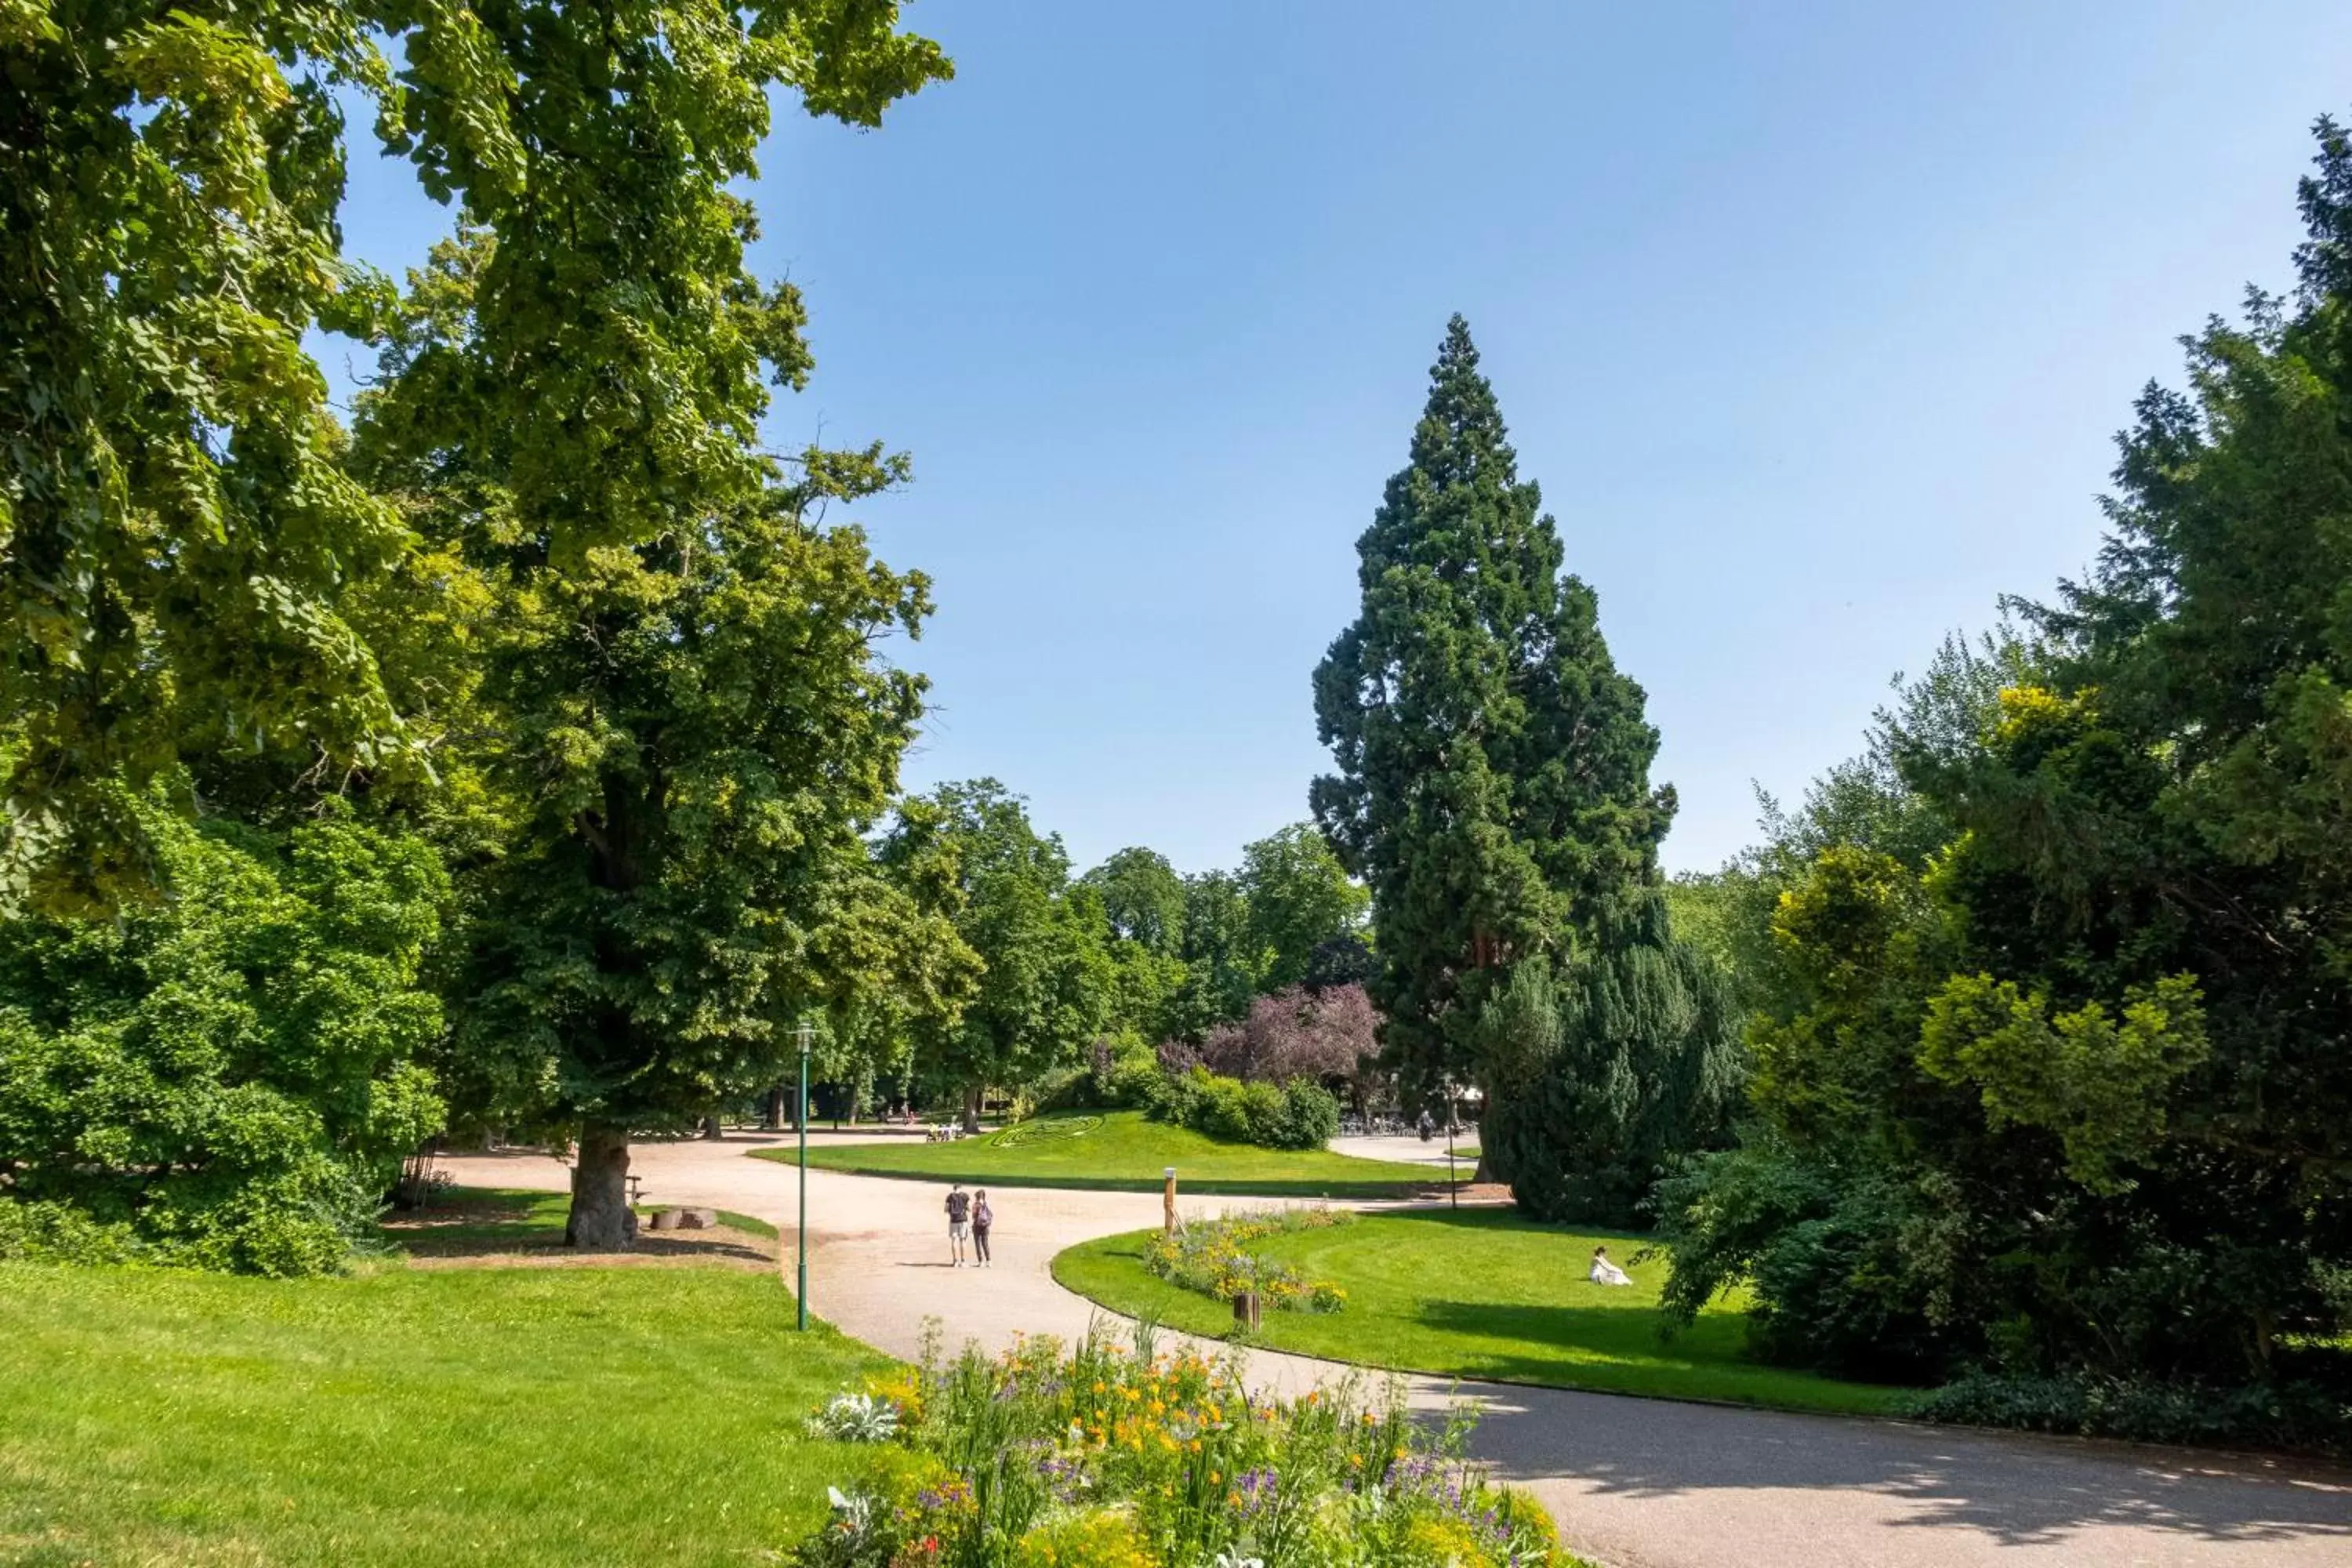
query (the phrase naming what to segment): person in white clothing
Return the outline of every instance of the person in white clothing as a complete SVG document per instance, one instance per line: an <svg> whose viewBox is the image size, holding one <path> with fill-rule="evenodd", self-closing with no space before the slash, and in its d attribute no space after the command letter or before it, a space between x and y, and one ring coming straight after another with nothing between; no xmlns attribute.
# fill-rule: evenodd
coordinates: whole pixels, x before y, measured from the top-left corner
<svg viewBox="0 0 2352 1568"><path fill-rule="evenodd" d="M1633 1282L1628 1275L1607 1257L1605 1247L1597 1247L1594 1252L1589 1276L1591 1282L1608 1286L1630 1286Z"/></svg>

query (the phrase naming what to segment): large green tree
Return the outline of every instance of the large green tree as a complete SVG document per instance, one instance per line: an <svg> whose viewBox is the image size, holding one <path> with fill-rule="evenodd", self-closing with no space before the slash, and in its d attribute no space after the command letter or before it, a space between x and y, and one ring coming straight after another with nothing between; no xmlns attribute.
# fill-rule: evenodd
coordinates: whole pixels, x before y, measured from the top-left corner
<svg viewBox="0 0 2352 1568"><path fill-rule="evenodd" d="M1030 822L1024 801L992 778L942 786L899 820L885 856L897 862L936 855L954 866L959 893L955 929L982 965L976 991L956 1017L936 1017L917 1037L917 1072L961 1094L966 1129L977 1130L982 1093L991 1086L1017 1087L1034 1082L1055 1068L1075 1065L1111 1016L1117 983L1102 897L1096 887L1070 881L1066 854L1057 835L1040 835Z"/></svg>
<svg viewBox="0 0 2352 1568"><path fill-rule="evenodd" d="M1767 1349L1816 1363L1882 1365L1891 1346L1913 1371L1983 1366L2009 1377L2176 1378L2266 1387L2258 1400L2189 1394L2253 1436L2305 1403L2287 1396L2352 1317L2352 138L2322 121L2294 300L2254 294L2242 321L2213 321L2189 342L2189 390L2147 389L2121 444L2107 542L2093 575L2025 612L2034 645L1979 651L1952 647L1888 718L1874 765L1814 798L1767 920L1772 958L1759 987L1753 1136L1675 1186L1674 1301L1687 1311L1730 1279L1751 1279ZM2316 1396L2342 1440L2340 1391Z"/></svg>
<svg viewBox="0 0 2352 1568"><path fill-rule="evenodd" d="M1247 907L1245 924L1251 944L1261 954L1260 988L1270 993L1307 983L1318 961L1318 949L1327 942L1366 940L1365 920L1371 899L1367 889L1351 879L1329 844L1312 824L1296 824L1244 847L1237 882ZM1323 963L1333 965L1333 956L1326 952Z"/></svg>
<svg viewBox="0 0 2352 1568"><path fill-rule="evenodd" d="M1444 1076L1494 1088L1475 1028L1480 1009L1522 960L1543 953L1571 963L1606 919L1644 897L1657 879L1656 852L1675 809L1673 793L1648 781L1658 736L1644 718L1642 688L1615 668L1599 628L1593 591L1564 570L1562 542L1533 482L1519 479L1498 406L1463 320L1450 321L1405 468L1389 480L1382 502L1359 543L1361 614L1333 643L1313 679L1318 731L1339 767L1312 786L1314 814L1349 871L1369 884L1380 936L1372 994L1385 1016L1384 1042L1409 1093L1428 1094Z"/></svg>
<svg viewBox="0 0 2352 1568"><path fill-rule="evenodd" d="M344 178L341 89L384 96L389 79L368 29L382 17L362 5L4 2L0 8L0 730L16 738L0 790L0 900L89 911L154 883L155 846L135 787L180 758L221 749L294 752L326 776L402 762L410 744L365 637L342 610L345 587L385 572L408 546L399 514L345 474L324 378L301 344L314 324L357 321L336 220Z"/></svg>
<svg viewBox="0 0 2352 1568"><path fill-rule="evenodd" d="M467 227L416 283L387 333L383 384L365 400L355 468L487 586L488 610L473 624L481 721L459 749L484 780L505 826L467 872L470 962L455 982L465 1003L457 1062L478 1110L571 1129L580 1141L570 1234L583 1247L625 1245L631 1226L623 1194L632 1131L678 1125L782 1077L789 1022L812 1006L848 1009L879 985L939 991L949 933L879 874L859 835L887 808L923 686L877 656L877 639L919 628L928 585L873 562L856 528L824 521L825 510L898 483L907 465L878 448L772 458L758 439L769 382L797 387L811 370L799 296L745 270L753 215L731 184L752 174L773 88L794 89L807 109L862 124L946 68L934 46L897 33L895 5L814 0L762 8L529 5L487 16L467 51L410 51L398 134L431 190L455 197ZM507 84L488 123L475 114L483 78Z"/></svg>
<svg viewBox="0 0 2352 1568"><path fill-rule="evenodd" d="M1083 879L1100 897L1108 928L1110 954L1117 976L1117 999L1111 1022L1113 1032L1153 1042L1181 1027L1181 1000L1190 971L1183 958L1186 898L1183 880L1164 856L1144 847L1133 847L1117 852Z"/></svg>

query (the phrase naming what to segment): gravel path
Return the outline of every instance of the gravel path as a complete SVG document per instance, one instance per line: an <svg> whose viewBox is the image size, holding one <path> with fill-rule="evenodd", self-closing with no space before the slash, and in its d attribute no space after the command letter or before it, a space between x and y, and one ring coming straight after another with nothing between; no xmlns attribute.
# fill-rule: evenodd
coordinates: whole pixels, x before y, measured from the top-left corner
<svg viewBox="0 0 2352 1568"><path fill-rule="evenodd" d="M1572 1547L1615 1568L2337 1568L2352 1565L2352 1473L2281 1461L1526 1388L1463 1384L1486 1406L1475 1447L1501 1476L1528 1487L1550 1508ZM1083 1333L1096 1310L1051 1280L1050 1258L1076 1241L1159 1223L1158 1195L1053 1189L1001 1189L991 1270L949 1268L941 1189L930 1184L810 1172L811 1308L854 1336L903 1357L917 1353L925 1318L941 1319L950 1339L1001 1346L1019 1332ZM639 1146L634 1162L646 1201L727 1207L778 1222L789 1245L795 1214L795 1171L744 1156L755 1146L790 1146L789 1136L737 1134L726 1140ZM561 1189L568 1172L544 1156L494 1153L447 1161L464 1184ZM1335 1373L1328 1363L1255 1352L1249 1373L1266 1386L1297 1390ZM1425 1378L1412 1383L1416 1404L1444 1405L1449 1386ZM1188 1214L1213 1214L1238 1199L1186 1199Z"/></svg>

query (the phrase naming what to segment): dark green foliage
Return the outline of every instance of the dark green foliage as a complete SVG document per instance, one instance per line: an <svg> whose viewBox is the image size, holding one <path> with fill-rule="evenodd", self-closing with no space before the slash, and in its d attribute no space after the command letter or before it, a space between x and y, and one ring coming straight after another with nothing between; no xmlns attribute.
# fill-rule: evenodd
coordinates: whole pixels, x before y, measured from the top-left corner
<svg viewBox="0 0 2352 1568"><path fill-rule="evenodd" d="M2255 293L2242 324L2214 321L2189 342L2190 391L2147 390L2122 442L2107 544L2090 579L2022 612L2037 640L1948 647L1883 722L1869 758L1835 773L1747 865L1746 929L1727 945L1750 954L1756 1128L1747 1149L1704 1163L1668 1188L1674 1304L1688 1313L1719 1284L1752 1279L1765 1347L1814 1363L1853 1367L1896 1345L1908 1363L1988 1371L1952 1394L1948 1413L2077 1430L2302 1441L2319 1426L2303 1392L2352 1319L2340 1282L2352 1255L2352 141L2323 121L2317 174L2300 187L2310 236L2293 302Z"/></svg>
<svg viewBox="0 0 2352 1568"><path fill-rule="evenodd" d="M1160 1076L1148 1108L1152 1118L1228 1141L1286 1150L1320 1149L1338 1134L1339 1111L1337 1099L1320 1086L1301 1079L1278 1085L1265 1081L1244 1082L1195 1067L1185 1072Z"/></svg>
<svg viewBox="0 0 2352 1568"><path fill-rule="evenodd" d="M1751 1344L1762 1360L1874 1380L1907 1383L1930 1380L1948 1367L1957 1350L1937 1298L1934 1214L1898 1175L1867 1168L1848 1172L1811 1165L1758 1128L1738 1148L1699 1156L1658 1184L1654 1202L1673 1267L1662 1303L1674 1320L1688 1325L1727 1288L1744 1279L1752 1283L1754 1300L1748 1314Z"/></svg>
<svg viewBox="0 0 2352 1568"><path fill-rule="evenodd" d="M2343 1386L2341 1367L2324 1366L2336 1383L2287 1375L2274 1383L2253 1385L2192 1381L2156 1381L2077 1373L2057 1375L1971 1373L1926 1397L1915 1413L1927 1420L2152 1443L2305 1450L2352 1456L2352 1390Z"/></svg>
<svg viewBox="0 0 2352 1568"><path fill-rule="evenodd" d="M1606 917L1584 961L1561 976L1541 954L1522 962L1484 1011L1479 1043L1497 1093L1481 1126L1481 1146L1495 1178L1510 1183L1517 1205L1533 1217L1626 1226L1643 1223L1644 1200L1670 1158L1723 1135L1723 1115L1740 1081L1742 1057L1724 973L1709 957L1670 936L1664 896L1654 893L1636 910Z"/></svg>
<svg viewBox="0 0 2352 1568"><path fill-rule="evenodd" d="M282 836L181 817L160 798L122 802L158 853L163 899L108 922L20 918L0 927L0 1253L92 1260L131 1256L186 1266L290 1275L333 1269L366 1235L404 1155L439 1125L444 1108L421 1061L442 1032L439 1005L417 982L424 953L437 934L447 887L436 859L422 844L335 811Z"/></svg>
<svg viewBox="0 0 2352 1568"><path fill-rule="evenodd" d="M1406 468L1391 479L1373 522L1358 543L1362 613L1332 644L1313 681L1318 732L1339 766L1312 787L1314 815L1348 868L1370 887L1379 927L1379 967L1370 989L1386 1019L1383 1041L1411 1095L1427 1094L1443 1076L1486 1083L1475 1039L1477 1011L1526 957L1569 957L1602 918L1656 880L1656 849L1675 810L1671 789L1652 789L1647 773L1657 744L1639 686L1615 669L1599 629L1593 591L1562 569L1563 547L1534 483L1520 480L1493 391L1481 374L1465 323L1450 322Z"/></svg>

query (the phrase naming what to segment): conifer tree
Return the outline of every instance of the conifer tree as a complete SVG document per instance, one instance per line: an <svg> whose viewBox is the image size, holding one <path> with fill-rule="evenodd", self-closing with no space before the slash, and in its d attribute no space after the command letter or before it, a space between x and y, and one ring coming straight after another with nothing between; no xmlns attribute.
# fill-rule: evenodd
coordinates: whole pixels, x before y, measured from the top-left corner
<svg viewBox="0 0 2352 1568"><path fill-rule="evenodd" d="M1451 320L1406 467L1390 479L1372 524L1359 541L1362 613L1334 642L1314 678L1318 731L1339 768L1312 785L1313 812L1349 869L1370 887L1381 941L1372 993L1386 1016L1384 1045L1408 1094L1427 1094L1443 1076L1496 1090L1479 1045L1478 1012L1520 962L1540 953L1569 961L1595 940L1604 920L1637 903L1658 880L1656 852L1675 806L1673 793L1648 781L1658 734L1645 721L1643 689L1615 668L1599 628L1593 590L1563 570L1563 546L1534 482L1520 479L1497 404L1462 317Z"/></svg>

